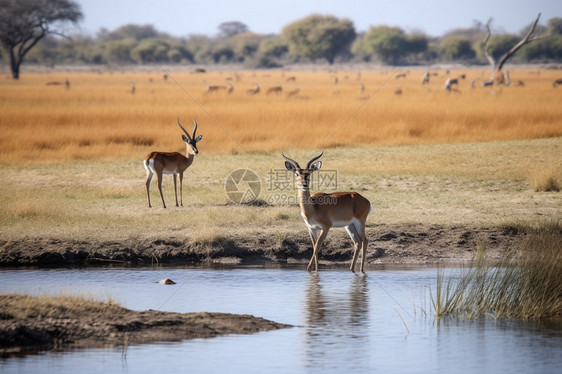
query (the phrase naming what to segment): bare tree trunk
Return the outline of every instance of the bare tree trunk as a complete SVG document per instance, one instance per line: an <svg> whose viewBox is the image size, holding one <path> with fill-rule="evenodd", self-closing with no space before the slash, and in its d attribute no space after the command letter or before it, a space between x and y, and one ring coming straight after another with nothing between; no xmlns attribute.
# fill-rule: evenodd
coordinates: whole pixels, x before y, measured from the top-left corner
<svg viewBox="0 0 562 374"><path fill-rule="evenodd" d="M20 66L20 62L19 60L14 53L14 52L13 48L10 48L10 63L12 75L13 80L18 80L19 78Z"/></svg>
<svg viewBox="0 0 562 374"><path fill-rule="evenodd" d="M532 35L535 29L541 15L541 13L539 13L526 35L514 46L510 50L500 57L497 63L494 59L488 52L488 42L491 35L490 24L492 20L491 19L487 22L486 27L488 32L481 44L484 55L491 66L491 77L499 84L505 84L505 77L502 71L504 65L510 57L511 57L524 45L530 42L547 36L547 34L537 35Z"/></svg>

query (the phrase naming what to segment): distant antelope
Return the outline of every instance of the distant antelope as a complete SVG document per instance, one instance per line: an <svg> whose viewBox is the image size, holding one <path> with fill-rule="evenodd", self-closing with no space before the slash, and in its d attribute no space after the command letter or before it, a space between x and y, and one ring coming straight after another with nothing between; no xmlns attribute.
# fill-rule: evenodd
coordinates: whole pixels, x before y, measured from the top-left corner
<svg viewBox="0 0 562 374"><path fill-rule="evenodd" d="M552 85L555 89L558 85L562 85L562 78L560 79L556 79L552 84Z"/></svg>
<svg viewBox="0 0 562 374"><path fill-rule="evenodd" d="M64 82L56 81L50 81L45 84L48 86L59 86L64 85L66 89L69 89L70 87L70 83L68 79L66 77Z"/></svg>
<svg viewBox="0 0 562 374"><path fill-rule="evenodd" d="M300 92L300 88L297 88L287 92L287 97L290 97L295 96Z"/></svg>
<svg viewBox="0 0 562 374"><path fill-rule="evenodd" d="M294 82L296 81L296 77L295 76L291 76L286 78L286 82Z"/></svg>
<svg viewBox="0 0 562 374"><path fill-rule="evenodd" d="M318 253L331 227L344 227L354 243L354 252L350 270L354 272L359 253L361 249L361 261L360 270L363 274L367 251L366 220L372 209L369 200L356 192L317 193L311 196L310 191L310 177L313 172L320 170L323 161L318 161L322 154L311 159L305 168L301 168L297 162L282 154L285 159L285 166L288 171L294 173L297 179L298 191L298 198L302 216L310 234L313 247L313 254L306 271L311 271L313 264L316 272L318 269Z"/></svg>
<svg viewBox="0 0 562 374"><path fill-rule="evenodd" d="M180 200L181 206L183 206L182 189L184 171L192 165L195 155L198 155L197 143L201 140L202 135L196 137L197 124L194 119L194 125L193 132L191 136L181 125L178 118L177 123L186 135L182 135L182 139L186 144L186 153L187 157L177 152L159 152L157 151L149 153L144 160L144 164L147 174L146 186L148 201L148 206L151 207L150 194L149 190L152 177L156 173L158 186L164 209L166 206L162 191L162 174L173 174L174 187L176 203L178 207L177 180L177 176L179 173L180 191Z"/></svg>
<svg viewBox="0 0 562 374"><path fill-rule="evenodd" d="M506 85L508 82L509 84L509 72L507 72L507 78L506 76L503 72L499 71L498 71L491 77L494 82L498 85Z"/></svg>
<svg viewBox="0 0 562 374"><path fill-rule="evenodd" d="M425 84L429 84L430 80L430 76L429 71L426 71L424 75L422 77L421 81L421 85L424 86Z"/></svg>
<svg viewBox="0 0 562 374"><path fill-rule="evenodd" d="M395 77L395 79L404 78L406 78L406 73L399 73L401 74L397 74Z"/></svg>
<svg viewBox="0 0 562 374"><path fill-rule="evenodd" d="M273 93L277 95L281 94L283 90L281 86L272 86L267 89L266 94L268 95Z"/></svg>
<svg viewBox="0 0 562 374"><path fill-rule="evenodd" d="M505 82L504 82L507 87L511 86L512 84L512 83L510 79L510 75L509 70L507 70L504 75L505 77Z"/></svg>
<svg viewBox="0 0 562 374"><path fill-rule="evenodd" d="M450 91L454 90L453 85L455 85L458 89L458 78L453 78L455 79L449 78L445 81L444 88L445 90L450 92Z"/></svg>
<svg viewBox="0 0 562 374"><path fill-rule="evenodd" d="M227 83L226 85L211 85L207 86L206 91L206 93L218 92L222 90L226 90L229 94L232 93L234 88L232 84L228 82Z"/></svg>
<svg viewBox="0 0 562 374"><path fill-rule="evenodd" d="M252 89L248 89L246 92L247 95L255 95L259 93L260 91L260 86L256 83L254 83L254 88Z"/></svg>

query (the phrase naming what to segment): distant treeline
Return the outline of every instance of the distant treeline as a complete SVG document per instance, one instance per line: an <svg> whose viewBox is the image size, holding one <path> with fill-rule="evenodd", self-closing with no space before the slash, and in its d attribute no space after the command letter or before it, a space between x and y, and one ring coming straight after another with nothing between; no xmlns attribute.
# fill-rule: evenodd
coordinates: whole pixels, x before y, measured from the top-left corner
<svg viewBox="0 0 562 374"><path fill-rule="evenodd" d="M67 64L152 64L156 63L177 64L240 64L250 68L262 68L277 67L286 64L320 61L337 62L377 62L396 65L411 65L444 62L456 62L470 64L486 63L479 44L486 34L486 25L477 21L469 28L453 30L440 37L431 37L419 32L406 32L399 27L373 26L365 33L357 33L351 21L330 16L313 15L287 25L280 34L263 35L251 32L246 25L240 22L228 22L219 24L217 36L193 35L185 37L177 37L158 31L151 25L126 25L111 31L101 28L95 37L77 34L68 39L51 36L45 38L26 55L25 62L50 65ZM538 26L535 32L547 35L523 47L510 61L518 63L562 62L562 18L553 18L547 21L547 26ZM519 34L509 34L494 32L488 46L489 53L497 58L519 41L529 27L524 27ZM9 58L3 50L0 55L1 63L8 63ZM324 29L331 31L323 33L307 33L302 31ZM315 35L313 40L308 35Z"/></svg>

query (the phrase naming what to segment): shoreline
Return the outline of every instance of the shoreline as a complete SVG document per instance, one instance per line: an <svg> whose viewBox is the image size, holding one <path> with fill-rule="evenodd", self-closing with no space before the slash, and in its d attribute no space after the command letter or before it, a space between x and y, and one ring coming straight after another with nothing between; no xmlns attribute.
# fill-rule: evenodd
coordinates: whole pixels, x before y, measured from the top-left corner
<svg viewBox="0 0 562 374"><path fill-rule="evenodd" d="M192 242L186 238L149 239L105 240L78 240L54 238L28 238L0 241L0 267L11 268L17 267L118 266L135 266L230 265L264 265L268 264L291 265L306 265L312 253L310 239L304 233L292 238L273 238L262 233L253 235L224 237L219 236L202 243ZM444 226L439 225L401 224L397 225L371 225L367 227L367 236L369 241L366 264L367 269L383 265L408 264L460 264L469 262L474 259L478 250L482 249L489 259L499 258L502 254L517 249L525 236L524 230L513 227ZM353 250L352 242L346 235L331 233L321 249L319 259L322 266L349 266Z"/></svg>
<svg viewBox="0 0 562 374"><path fill-rule="evenodd" d="M76 297L55 297L8 294L0 296L0 303L4 306L0 320L0 357L16 357L48 350L61 351L72 349L84 349L118 347L122 346L125 353L128 346L161 342L177 342L185 340L216 337L227 334L247 334L293 327L288 325L245 314L215 313L204 312L194 313L165 312L156 310L134 311L109 302L97 302Z"/></svg>

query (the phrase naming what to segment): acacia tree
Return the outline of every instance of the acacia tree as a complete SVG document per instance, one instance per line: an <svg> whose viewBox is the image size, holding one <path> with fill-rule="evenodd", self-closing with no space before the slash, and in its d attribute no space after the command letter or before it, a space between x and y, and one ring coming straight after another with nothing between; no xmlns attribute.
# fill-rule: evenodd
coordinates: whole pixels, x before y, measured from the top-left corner
<svg viewBox="0 0 562 374"><path fill-rule="evenodd" d="M324 58L332 65L336 56L344 53L348 50L351 43L355 38L356 34L352 21L345 19L339 19L333 16L312 15L287 25L282 31L282 36L287 42L292 53L298 56L303 56L315 60L320 58Z"/></svg>
<svg viewBox="0 0 562 374"><path fill-rule="evenodd" d="M488 43L491 35L490 24L492 20L490 19L486 25L487 33L484 39L481 43L482 50L491 67L491 74L495 81L503 84L505 81L505 77L501 69L510 57L514 55L523 45L546 36L546 34L538 35L533 34L542 13L539 13L537 17L521 40L518 42L500 57L497 60L488 53Z"/></svg>
<svg viewBox="0 0 562 374"><path fill-rule="evenodd" d="M82 19L83 15L78 4L70 0L0 0L0 42L7 51L10 58L10 64L13 79L19 79L20 67L26 54L43 38L48 35L66 36L60 30L61 26L68 22L75 23Z"/></svg>

